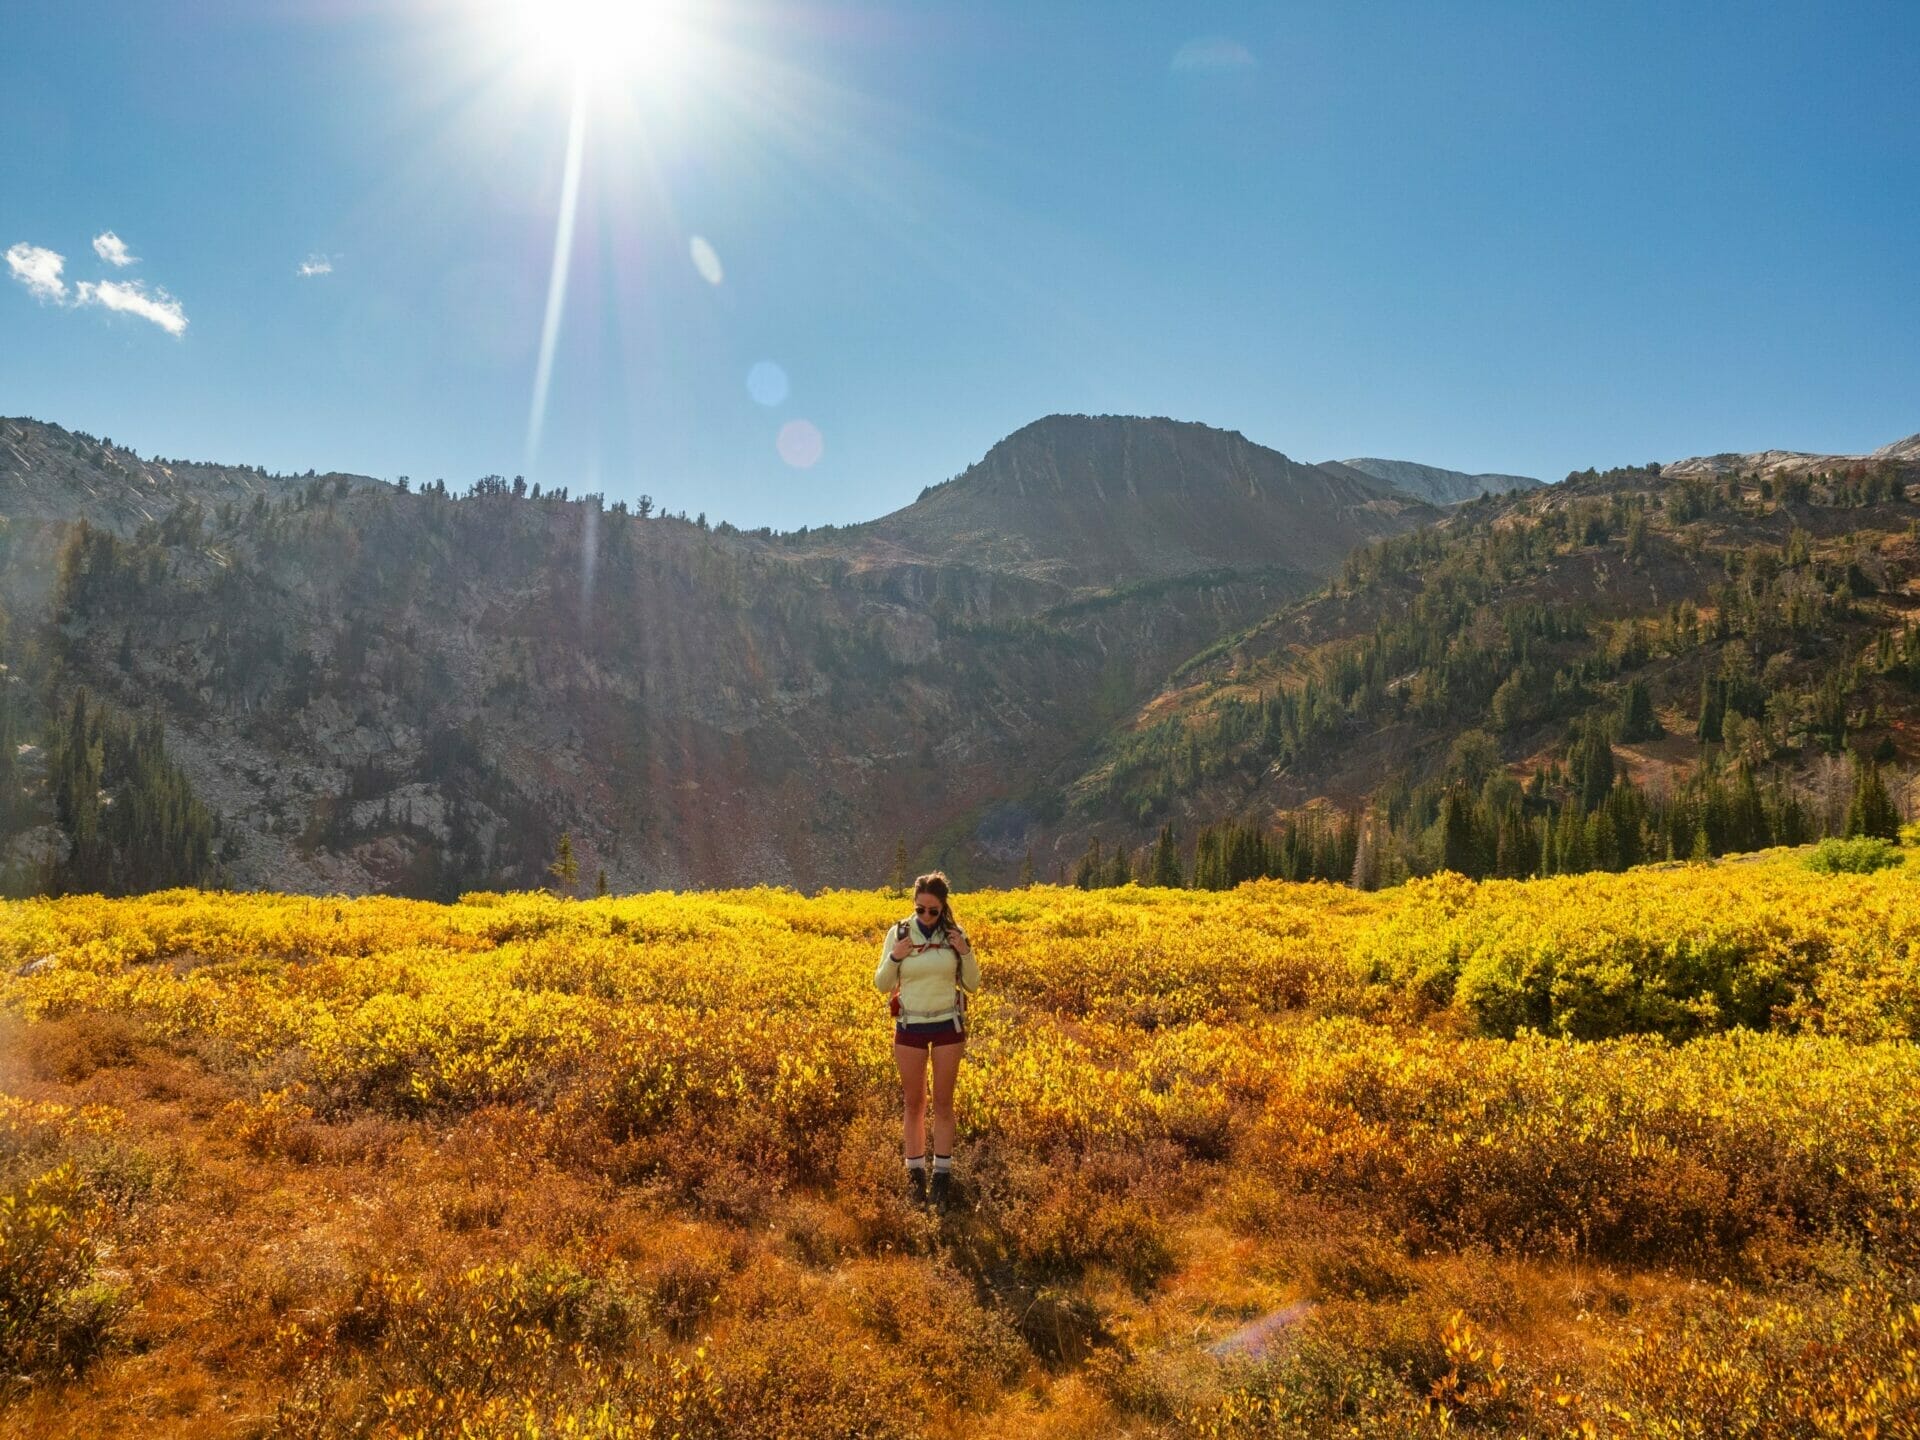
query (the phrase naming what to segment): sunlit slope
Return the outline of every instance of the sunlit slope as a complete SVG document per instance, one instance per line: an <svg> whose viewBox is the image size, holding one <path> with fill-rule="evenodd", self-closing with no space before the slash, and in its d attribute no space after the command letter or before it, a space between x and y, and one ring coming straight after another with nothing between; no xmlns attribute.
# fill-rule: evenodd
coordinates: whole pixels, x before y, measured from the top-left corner
<svg viewBox="0 0 1920 1440"><path fill-rule="evenodd" d="M899 897L764 889L589 901L477 894L458 904L194 893L8 904L0 918L6 1252L52 1258L7 1270L0 1370L21 1377L0 1434L78 1435L163 1413L148 1434L194 1433L220 1411L245 1434L641 1434L838 1434L1200 1435L1430 1433L1471 1420L1497 1433L1638 1435L1704 1412L1729 1417L1713 1433L1864 1434L1822 1422L1739 1430L1749 1417L1851 1413L1911 1434L1920 1189L1920 883L1910 865L1870 876L1819 875L1786 853L1730 863L1480 886L1446 875L1382 893L1261 882L1234 892L1019 890L961 897L984 967L959 1102L959 1209L942 1223L902 1203L897 1079L871 966Z"/></svg>
<svg viewBox="0 0 1920 1440"><path fill-rule="evenodd" d="M1920 620L1920 469L1895 445L1870 464L1775 476L1742 469L1709 481L1697 465L1574 475L1562 483L1460 506L1440 525L1352 552L1338 580L1187 660L1161 691L1113 731L1096 762L1068 785L1069 809L1054 850L1076 856L1096 834L1107 849L1147 845L1164 822L1188 838L1225 816L1263 819L1322 799L1349 810L1430 812L1457 775L1447 768L1462 735L1479 740L1517 783L1567 759L1584 725L1611 724L1622 774L1644 790L1676 790L1702 776L1730 783L1740 767L1821 809L1825 773L1846 749L1904 767L1915 764L1920 682L1905 658ZM1703 693L1733 678L1742 694L1734 727L1703 715ZM1650 737L1615 723L1636 690L1657 720ZM1557 779L1529 797L1532 816L1568 807L1569 789ZM1754 848L1712 835L1714 851ZM1414 853L1414 874L1433 867Z"/></svg>

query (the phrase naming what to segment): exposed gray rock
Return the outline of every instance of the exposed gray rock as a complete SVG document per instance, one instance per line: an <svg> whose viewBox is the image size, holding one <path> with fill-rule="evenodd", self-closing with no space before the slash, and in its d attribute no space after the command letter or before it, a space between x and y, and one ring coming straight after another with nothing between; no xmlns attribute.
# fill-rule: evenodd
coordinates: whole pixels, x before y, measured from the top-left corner
<svg viewBox="0 0 1920 1440"><path fill-rule="evenodd" d="M1533 477L1496 473L1471 474L1407 461L1363 457L1325 463L1322 468L1340 468L1357 472L1384 483L1405 494L1438 506L1449 506L1477 499L1483 494L1495 495L1539 487L1543 482Z"/></svg>
<svg viewBox="0 0 1920 1440"><path fill-rule="evenodd" d="M1837 454L1773 449L1757 452L1727 452L1678 460L1663 465L1663 474L1680 477L1723 478L1733 475L1755 475L1766 476L1812 474L1858 464L1878 462L1912 462L1920 459L1920 433L1883 446L1867 454Z"/></svg>

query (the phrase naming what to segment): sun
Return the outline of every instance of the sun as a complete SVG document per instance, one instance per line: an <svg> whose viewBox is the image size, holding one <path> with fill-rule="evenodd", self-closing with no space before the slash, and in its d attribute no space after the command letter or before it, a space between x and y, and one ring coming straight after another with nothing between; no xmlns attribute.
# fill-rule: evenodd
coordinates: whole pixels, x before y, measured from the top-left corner
<svg viewBox="0 0 1920 1440"><path fill-rule="evenodd" d="M523 97L567 98L566 144L555 221L554 245L530 405L526 447L529 464L538 455L567 294L590 128L602 150L645 164L651 147L672 130L685 100L683 84L697 73L705 80L718 68L712 59L718 48L696 20L711 21L716 0L428 0L452 7L463 17L462 34L485 52L487 67Z"/></svg>
<svg viewBox="0 0 1920 1440"><path fill-rule="evenodd" d="M667 80L687 64L691 33L685 4L674 0L509 0L506 9L514 40L530 57L569 70L577 81L596 86Z"/></svg>

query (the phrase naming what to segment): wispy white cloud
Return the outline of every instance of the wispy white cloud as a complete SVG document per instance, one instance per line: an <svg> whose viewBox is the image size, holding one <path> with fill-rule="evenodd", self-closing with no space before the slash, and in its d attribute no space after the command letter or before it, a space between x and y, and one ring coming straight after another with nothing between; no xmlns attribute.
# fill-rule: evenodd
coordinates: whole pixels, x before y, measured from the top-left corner
<svg viewBox="0 0 1920 1440"><path fill-rule="evenodd" d="M142 281L82 281L69 288L63 277L65 258L52 250L22 242L12 246L5 254L9 270L35 297L69 307L95 306L145 319L178 338L189 325L181 303L157 285L150 293ZM134 263L123 242L109 230L94 239L93 246L100 258L115 266Z"/></svg>
<svg viewBox="0 0 1920 1440"><path fill-rule="evenodd" d="M296 274L301 277L314 277L332 274L333 266L331 259L325 255L316 253L310 255L297 266Z"/></svg>
<svg viewBox="0 0 1920 1440"><path fill-rule="evenodd" d="M10 273L38 298L45 300L64 301L68 290L62 276L64 257L48 249L22 242L11 246L5 254Z"/></svg>
<svg viewBox="0 0 1920 1440"><path fill-rule="evenodd" d="M1224 36L1213 35L1193 38L1178 48L1172 57L1171 70L1181 73L1211 73L1248 70L1259 64L1251 50L1241 42Z"/></svg>
<svg viewBox="0 0 1920 1440"><path fill-rule="evenodd" d="M110 230L95 236L92 242L94 251L104 261L117 267L122 267L135 263L137 257L133 256L123 240Z"/></svg>
<svg viewBox="0 0 1920 1440"><path fill-rule="evenodd" d="M76 303L80 305L97 305L110 310L134 315L147 320L176 337L184 333L188 323L181 304L160 288L149 294L140 282L81 282L76 288Z"/></svg>

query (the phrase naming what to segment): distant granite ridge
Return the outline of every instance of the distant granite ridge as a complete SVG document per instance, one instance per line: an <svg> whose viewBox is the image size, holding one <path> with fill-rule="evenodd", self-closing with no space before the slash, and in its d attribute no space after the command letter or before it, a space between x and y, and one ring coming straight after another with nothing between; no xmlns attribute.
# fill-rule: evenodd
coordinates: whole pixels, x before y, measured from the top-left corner
<svg viewBox="0 0 1920 1440"><path fill-rule="evenodd" d="M1772 449L1759 452L1725 452L1670 462L1663 467L1664 473L1671 476L1715 479L1746 474L1763 476L1812 474L1857 464L1902 463L1920 460L1920 434L1916 434L1883 446L1867 454L1829 454Z"/></svg>
<svg viewBox="0 0 1920 1440"><path fill-rule="evenodd" d="M1543 482L1537 478L1497 473L1471 474L1413 462L1367 457L1322 463L1324 469L1353 471L1394 488L1403 494L1440 506L1455 505L1479 498L1483 493L1495 495L1540 487Z"/></svg>

